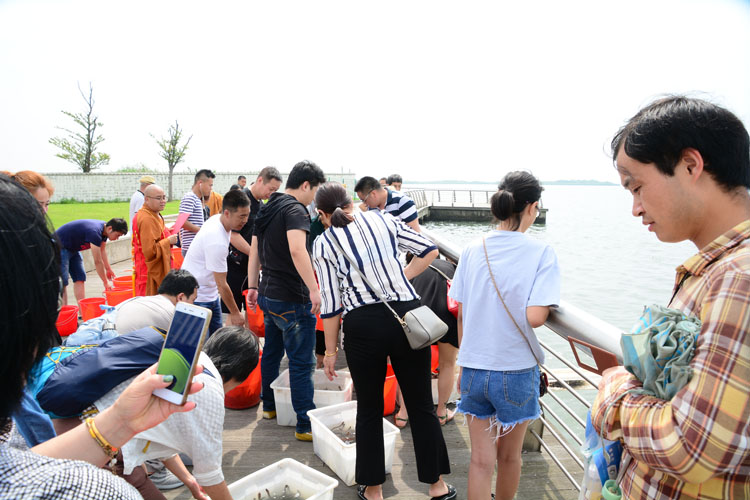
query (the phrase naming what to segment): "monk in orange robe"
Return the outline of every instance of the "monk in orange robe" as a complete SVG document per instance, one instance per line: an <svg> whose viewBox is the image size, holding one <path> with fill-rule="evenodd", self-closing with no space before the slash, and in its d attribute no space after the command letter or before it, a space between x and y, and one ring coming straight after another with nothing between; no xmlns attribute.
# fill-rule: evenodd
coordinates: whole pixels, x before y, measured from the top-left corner
<svg viewBox="0 0 750 500"><path fill-rule="evenodd" d="M170 232L166 227L161 213L166 205L166 197L162 188L154 184L147 187L144 193L145 200L143 207L139 210L134 218L132 243L133 249L136 295L156 295L162 281L171 268L171 246L177 242L177 235Z"/></svg>
<svg viewBox="0 0 750 500"><path fill-rule="evenodd" d="M222 213L222 208L223 196L218 193L212 190L205 205L209 208L209 216L211 216Z"/></svg>

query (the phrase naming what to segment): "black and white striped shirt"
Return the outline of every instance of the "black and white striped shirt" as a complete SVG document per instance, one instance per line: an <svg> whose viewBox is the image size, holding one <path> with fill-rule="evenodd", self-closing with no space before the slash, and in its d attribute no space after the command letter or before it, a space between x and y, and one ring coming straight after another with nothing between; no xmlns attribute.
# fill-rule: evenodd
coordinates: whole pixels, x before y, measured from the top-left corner
<svg viewBox="0 0 750 500"><path fill-rule="evenodd" d="M359 274L331 241L335 238L344 251L357 263L360 272L364 272L370 282L379 287L379 293L389 301L408 301L420 298L406 278L398 257L400 252L410 252L420 257L437 248L430 240L410 228L401 220L379 211L354 212L354 221L342 228L329 228L315 240L313 248L314 264L321 292L321 319L348 312L358 307L379 302L379 297L365 283Z"/></svg>

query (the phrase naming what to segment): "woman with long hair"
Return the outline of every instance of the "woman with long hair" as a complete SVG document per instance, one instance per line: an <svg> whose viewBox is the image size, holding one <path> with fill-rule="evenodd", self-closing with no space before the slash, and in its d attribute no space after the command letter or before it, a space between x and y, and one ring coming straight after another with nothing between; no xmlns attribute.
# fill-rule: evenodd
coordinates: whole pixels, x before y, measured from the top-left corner
<svg viewBox="0 0 750 500"><path fill-rule="evenodd" d="M383 388L389 356L400 385L411 420L419 481L429 484L428 496L438 500L450 500L456 497L456 490L442 480L441 475L450 473L447 449L432 402L429 347L418 350L411 349L401 325L379 297L384 297L392 308L401 316L420 305L418 296L408 280L423 271L437 255L437 249L430 241L395 218L379 211L355 212L352 201L342 184L328 182L319 188L315 200L320 219L327 229L314 241L313 256L321 291L321 317L324 323L325 341L324 370L329 379L333 380L341 318L343 314L344 347L357 396L355 480L359 483L357 494L361 500L382 500L382 484L385 480L382 415L384 410ZM411 252L415 257L404 269L398 258L399 252ZM362 274L377 288L373 290L363 281ZM357 263L355 270L347 256Z"/></svg>
<svg viewBox="0 0 750 500"><path fill-rule="evenodd" d="M543 363L544 355L532 329L543 325L551 307L559 302L560 275L556 255L550 246L524 234L537 218L542 186L531 173L518 171L507 174L491 200L491 210L498 223L493 231L468 245L462 252L449 293L459 304L458 326L459 346L458 364L461 368L459 382L461 394L458 411L467 415L471 446L468 488L468 500L486 500L490 498L492 474L497 463L496 499L509 500L514 497L520 480L522 442L528 423L540 417L540 374L538 364Z"/></svg>

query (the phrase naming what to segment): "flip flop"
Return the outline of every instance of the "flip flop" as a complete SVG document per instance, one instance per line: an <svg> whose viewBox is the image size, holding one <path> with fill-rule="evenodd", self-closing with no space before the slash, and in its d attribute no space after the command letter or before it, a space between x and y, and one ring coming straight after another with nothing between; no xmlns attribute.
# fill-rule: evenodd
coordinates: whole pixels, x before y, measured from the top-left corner
<svg viewBox="0 0 750 500"><path fill-rule="evenodd" d="M455 415L455 413L457 412L446 409L446 414L442 416L438 415L438 418L441 426L443 426L454 419Z"/></svg>
<svg viewBox="0 0 750 500"><path fill-rule="evenodd" d="M394 425L401 429L405 428L408 423L408 418L403 418L396 416L394 416ZM399 422L403 422L400 425Z"/></svg>

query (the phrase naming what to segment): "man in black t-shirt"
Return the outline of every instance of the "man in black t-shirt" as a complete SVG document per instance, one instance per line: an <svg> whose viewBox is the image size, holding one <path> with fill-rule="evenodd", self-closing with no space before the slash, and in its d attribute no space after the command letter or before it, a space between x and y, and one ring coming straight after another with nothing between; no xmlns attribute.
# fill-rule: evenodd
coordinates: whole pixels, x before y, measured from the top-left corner
<svg viewBox="0 0 750 500"><path fill-rule="evenodd" d="M288 177L284 193L273 193L266 204L262 206L255 220L248 270L248 306L254 310L257 302L264 314L265 342L261 365L263 418L276 418L275 400L271 384L278 376L280 363L285 351L289 361L290 386L292 405L297 416L295 438L304 441L312 441L311 426L307 411L315 408L313 401L314 390L312 376L315 365L314 351L315 341L315 314L319 312L321 300L311 261L307 240L311 219L306 207L312 202L319 185L325 182L325 174L316 164L305 161L295 165ZM259 284L259 271L262 266L263 273Z"/></svg>
<svg viewBox="0 0 750 500"><path fill-rule="evenodd" d="M242 292L247 289L248 263L254 225L254 221L260 209L261 201L267 200L271 195L279 189L282 179L281 175L275 167L265 167L260 172L255 182L250 187L242 189L250 200L250 215L248 221L242 229L231 233L229 251L227 258L227 281L239 310L242 311L244 300ZM222 300L222 312L229 313L228 309Z"/></svg>

